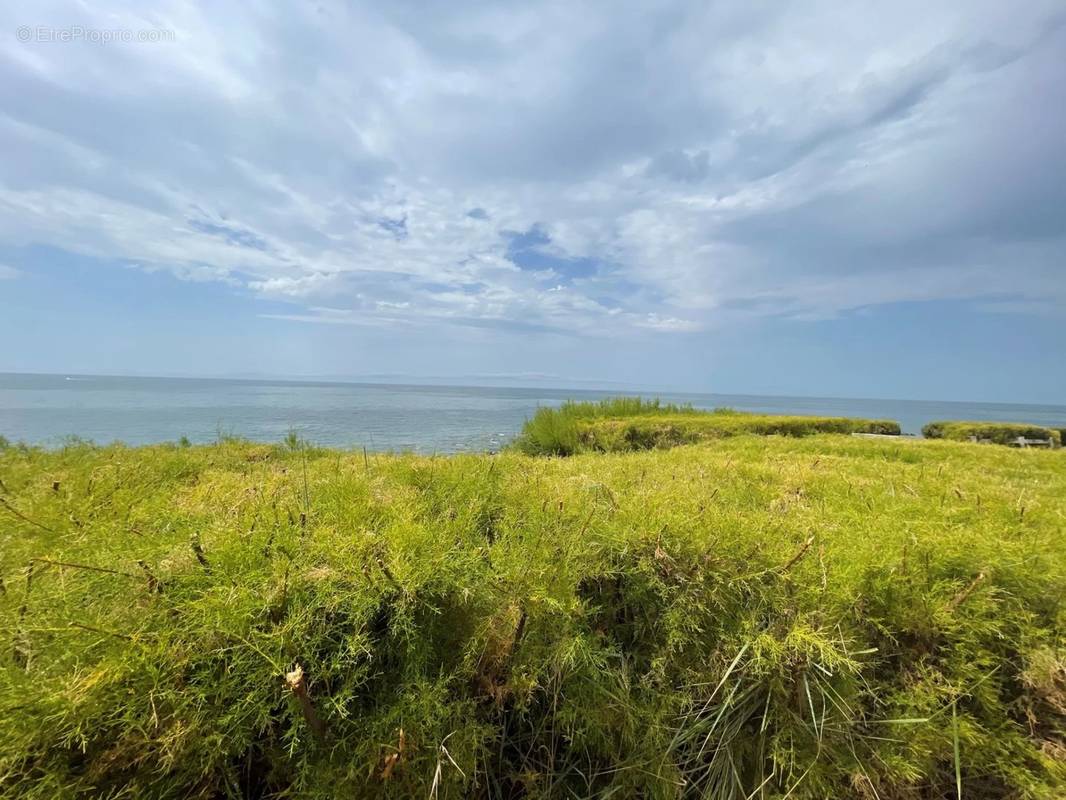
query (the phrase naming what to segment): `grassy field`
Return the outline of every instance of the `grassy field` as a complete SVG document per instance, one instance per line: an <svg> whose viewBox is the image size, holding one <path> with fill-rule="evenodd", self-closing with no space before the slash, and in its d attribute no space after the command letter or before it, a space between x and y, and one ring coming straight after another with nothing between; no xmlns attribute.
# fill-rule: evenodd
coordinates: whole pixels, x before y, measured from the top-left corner
<svg viewBox="0 0 1066 800"><path fill-rule="evenodd" d="M1066 790L1066 458L1061 451L1016 450L942 441L866 440L824 434L801 438L738 436L666 450L539 459L518 453L440 458L392 456L230 442L204 447L99 448L76 444L53 453L11 446L0 450L0 795L7 797L331 797L950 798L1061 798Z"/></svg>
<svg viewBox="0 0 1066 800"><path fill-rule="evenodd" d="M791 436L797 437L826 433L866 433L900 435L900 425L894 421L838 417L752 414L724 408L708 411L634 398L614 398L596 402L568 402L557 408L541 407L526 423L514 446L529 455L570 455L582 452L618 452L664 448L746 434Z"/></svg>

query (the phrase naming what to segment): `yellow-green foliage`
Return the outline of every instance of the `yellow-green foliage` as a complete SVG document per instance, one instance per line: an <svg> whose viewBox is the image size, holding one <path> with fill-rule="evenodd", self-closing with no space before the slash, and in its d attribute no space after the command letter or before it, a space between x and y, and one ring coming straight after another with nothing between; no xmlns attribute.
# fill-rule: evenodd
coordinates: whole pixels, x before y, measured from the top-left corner
<svg viewBox="0 0 1066 800"><path fill-rule="evenodd" d="M929 423L923 427L922 434L927 438L940 438L958 441L968 441L975 437L979 440L986 440L999 444L1014 444L1019 437L1046 441L1050 440L1055 448L1062 445L1061 432L1057 429L1020 423L973 422L969 421L940 421Z"/></svg>
<svg viewBox="0 0 1066 800"><path fill-rule="evenodd" d="M754 414L725 409L704 411L633 398L617 398L595 403L565 403L559 408L541 408L526 423L514 446L529 455L571 455L577 452L616 452L670 447L743 434L805 436L821 433L868 433L900 435L900 425L892 421L855 418Z"/></svg>
<svg viewBox="0 0 1066 800"><path fill-rule="evenodd" d="M275 447L229 441L206 447L97 448L77 443L54 453L13 446L0 452L0 795L7 797L357 797L954 798L957 768L965 798L1062 797L1066 789L1066 613L1066 462L1060 454L946 442L743 436L670 450L546 459L525 456L393 457L313 449L296 439Z"/></svg>

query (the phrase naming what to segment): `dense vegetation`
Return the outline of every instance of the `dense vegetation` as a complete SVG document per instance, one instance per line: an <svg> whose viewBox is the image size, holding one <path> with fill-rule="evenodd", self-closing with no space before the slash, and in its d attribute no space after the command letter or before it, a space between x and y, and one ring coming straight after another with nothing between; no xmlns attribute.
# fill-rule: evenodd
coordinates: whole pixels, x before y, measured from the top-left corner
<svg viewBox="0 0 1066 800"><path fill-rule="evenodd" d="M705 446L544 460L515 453L444 458L373 456L308 448L295 438L278 447L230 442L204 447L97 448L75 444L54 453L12 446L0 451L0 795L15 797L386 797L1055 798L1066 792L1066 552L1066 461L1060 453L944 442L735 436Z"/></svg>
<svg viewBox="0 0 1066 800"><path fill-rule="evenodd" d="M973 438L998 444L1013 444L1019 437L1052 442L1053 446L1062 446L1061 430L1028 424L1008 423L957 421L938 421L929 423L922 428L922 435L927 438L940 438L958 441L969 441Z"/></svg>
<svg viewBox="0 0 1066 800"><path fill-rule="evenodd" d="M751 414L728 409L708 411L633 398L616 398L597 402L568 402L557 408L541 407L526 423L514 446L529 455L570 455L580 452L616 452L670 447L743 434L806 436L821 433L866 433L900 435L900 426L895 421L854 418Z"/></svg>

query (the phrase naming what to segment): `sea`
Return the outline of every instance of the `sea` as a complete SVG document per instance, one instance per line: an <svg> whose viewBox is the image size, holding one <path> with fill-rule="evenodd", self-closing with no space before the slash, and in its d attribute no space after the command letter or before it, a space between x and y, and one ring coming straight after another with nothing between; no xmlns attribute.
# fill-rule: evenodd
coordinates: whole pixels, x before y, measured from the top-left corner
<svg viewBox="0 0 1066 800"><path fill-rule="evenodd" d="M209 443L230 435L263 442L280 442L291 430L304 440L323 446L388 451L443 453L495 451L507 444L538 407L558 405L567 399L592 400L622 394L638 394L707 409L726 407L753 412L870 417L897 420L907 434L919 434L924 423L940 419L989 420L1066 427L1066 406L909 400L771 396L668 392L621 392L617 390L522 388L310 381L131 377L0 373L0 434L11 441L57 448L74 437L103 444L118 441L135 445L187 439L194 443Z"/></svg>

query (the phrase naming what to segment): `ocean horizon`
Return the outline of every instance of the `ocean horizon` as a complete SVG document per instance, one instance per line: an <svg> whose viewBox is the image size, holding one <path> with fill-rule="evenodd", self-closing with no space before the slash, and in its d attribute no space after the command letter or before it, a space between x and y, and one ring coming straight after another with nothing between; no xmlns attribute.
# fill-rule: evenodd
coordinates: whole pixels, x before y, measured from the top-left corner
<svg viewBox="0 0 1066 800"><path fill-rule="evenodd" d="M74 437L101 443L152 444L185 438L194 443L209 443L227 435L263 442L278 442L291 431L319 446L364 447L373 451L408 451L434 453L493 451L507 444L539 406L557 406L567 399L590 400L619 395L643 395L702 408L729 407L750 412L887 418L899 421L905 433L918 435L923 424L936 419L971 419L1066 427L1066 406L1010 403L749 395L717 393L630 391L614 388L594 389L354 382L242 378L192 378L0 373L0 434L11 441L55 448Z"/></svg>

